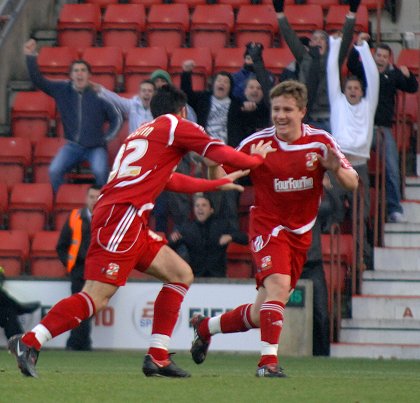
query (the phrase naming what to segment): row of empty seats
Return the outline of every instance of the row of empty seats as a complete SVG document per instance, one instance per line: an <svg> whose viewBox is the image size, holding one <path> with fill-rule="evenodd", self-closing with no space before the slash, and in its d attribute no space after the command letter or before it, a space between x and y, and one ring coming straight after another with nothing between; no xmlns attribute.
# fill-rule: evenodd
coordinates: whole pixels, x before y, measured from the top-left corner
<svg viewBox="0 0 420 403"><path fill-rule="evenodd" d="M249 4L241 5L236 15L231 4L197 4L190 17L188 5L184 3L164 4L153 4L147 14L143 4L112 4L107 7L102 18L99 6L95 4L65 4L61 9L57 25L59 46L70 46L80 50L94 46L99 38L104 46L118 46L124 51L139 45L144 34L143 41L149 46L163 46L169 49L181 47L187 44L186 39L189 34L189 44L193 47L209 47L213 50L230 45L232 34L237 47L242 47L250 41L261 42L266 47L272 47L279 30L275 11L270 1L254 5ZM322 6L318 4L306 4L302 5L288 5L284 10L292 28L301 34L307 34L316 29L323 29L330 33L341 29L348 9L348 5L330 4L326 10L325 20ZM369 28L368 8L361 4L357 14L355 32L368 32Z"/></svg>

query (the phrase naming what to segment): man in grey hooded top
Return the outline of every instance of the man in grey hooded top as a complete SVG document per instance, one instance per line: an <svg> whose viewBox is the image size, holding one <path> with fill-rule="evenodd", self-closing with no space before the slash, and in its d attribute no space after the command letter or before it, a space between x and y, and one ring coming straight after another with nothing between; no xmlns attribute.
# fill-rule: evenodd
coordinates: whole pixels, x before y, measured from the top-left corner
<svg viewBox="0 0 420 403"><path fill-rule="evenodd" d="M296 33L291 27L284 12L284 0L273 0L273 5L276 11L281 34L294 56L299 66L299 81L303 82L307 86L308 92L308 110L306 118L306 123L312 124L317 127L330 132L330 111L327 87L326 69L328 50L328 35L325 31L319 30L314 31L310 39L308 47L305 47ZM361 0L349 0L350 10L346 17L343 27L342 36L342 43L340 48L339 61L339 65L341 66L346 57L353 38L353 31L355 24L357 10Z"/></svg>

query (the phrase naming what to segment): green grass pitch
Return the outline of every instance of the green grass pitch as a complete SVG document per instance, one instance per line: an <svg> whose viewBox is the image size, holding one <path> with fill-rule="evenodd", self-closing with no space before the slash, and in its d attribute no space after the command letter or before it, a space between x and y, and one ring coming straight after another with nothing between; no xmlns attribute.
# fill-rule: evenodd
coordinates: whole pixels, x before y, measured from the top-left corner
<svg viewBox="0 0 420 403"><path fill-rule="evenodd" d="M0 353L0 403L65 402L87 403L94 402L112 402L225 403L295 402L372 403L396 402L405 403L420 401L420 361L321 358L317 357L301 358L283 357L281 363L289 378L279 379L255 378L255 369L258 358L257 354L210 353L205 363L198 366L194 364L187 353L178 353L174 358L177 364L191 372L192 378L185 379L145 378L140 369L144 355L144 351L111 351L71 352L45 349L40 355L37 367L39 379L27 378L19 373L14 358L3 349Z"/></svg>

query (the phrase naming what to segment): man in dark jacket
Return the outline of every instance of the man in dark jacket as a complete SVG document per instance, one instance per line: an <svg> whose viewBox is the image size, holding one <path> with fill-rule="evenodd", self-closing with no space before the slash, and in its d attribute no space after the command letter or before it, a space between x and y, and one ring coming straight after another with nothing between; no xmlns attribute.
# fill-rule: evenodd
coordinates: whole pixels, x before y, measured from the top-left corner
<svg viewBox="0 0 420 403"><path fill-rule="evenodd" d="M100 187L93 185L88 190L86 198L86 206L80 209L74 209L65 223L62 229L56 248L60 260L67 269L71 282L71 293L74 294L81 291L85 282L84 278L85 260L90 242L91 219L93 208L100 194ZM80 326L72 330L66 346L70 350L81 350L86 351L91 350L91 343L90 334L91 328L90 319L85 321L81 322Z"/></svg>
<svg viewBox="0 0 420 403"><path fill-rule="evenodd" d="M182 245L185 245L188 253L188 260L196 277L226 277L226 251L227 247L230 242L235 242L243 244L247 244L248 238L246 234L238 231L231 227L228 221L220 219L214 216L214 211L210 199L204 196L196 196L194 203L194 210L195 220L182 226L179 230L172 233L169 238L171 248L176 249Z"/></svg>
<svg viewBox="0 0 420 403"><path fill-rule="evenodd" d="M392 53L391 48L386 44L382 43L377 45L373 56L377 66L380 75L379 98L374 121L376 127L380 127L384 134L385 150L386 202L387 206L388 222L404 222L406 221L401 204L400 173L398 149L392 133L392 127L395 114L395 100L398 90L409 93L415 93L418 89L418 82L414 74L410 72L406 66L397 67L391 63L391 59ZM356 75L366 83L363 66L359 59L358 52L353 49L349 55L347 66L350 72Z"/></svg>
<svg viewBox="0 0 420 403"><path fill-rule="evenodd" d="M106 183L109 171L106 144L115 137L122 123L122 116L113 105L98 95L89 82L91 70L89 65L86 61L80 60L74 61L70 67L70 80L47 80L40 72L37 64L36 49L36 41L31 39L24 44L24 52L30 77L35 86L55 99L63 124L65 136L67 142L58 153L50 165L49 173L54 192L56 192L64 180L64 175L81 162L88 161L95 177L97 185L102 186ZM110 127L105 131L103 127L107 121Z"/></svg>

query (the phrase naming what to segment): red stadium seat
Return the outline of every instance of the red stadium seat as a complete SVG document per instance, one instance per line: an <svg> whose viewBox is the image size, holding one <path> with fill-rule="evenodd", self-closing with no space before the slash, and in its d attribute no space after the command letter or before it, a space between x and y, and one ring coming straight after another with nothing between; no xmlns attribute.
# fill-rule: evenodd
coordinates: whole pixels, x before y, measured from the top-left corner
<svg viewBox="0 0 420 403"><path fill-rule="evenodd" d="M347 5L338 5L336 6L331 6L328 11L326 16L325 23L325 29L328 33L332 33L336 31L341 31L344 23L346 14L348 13L349 9ZM355 32L369 32L369 24L368 11L365 5L360 5L357 12L356 17Z"/></svg>
<svg viewBox="0 0 420 403"><path fill-rule="evenodd" d="M58 258L56 247L59 237L61 231L40 231L35 234L32 242L30 256L30 267L32 276L37 276L57 278L66 277L66 269Z"/></svg>
<svg viewBox="0 0 420 403"><path fill-rule="evenodd" d="M398 103L397 101L398 106L397 109L398 113L397 115L399 120L402 120L404 115L409 123L413 124L417 123L418 119L418 97L419 97L418 93L403 93L399 92L397 97Z"/></svg>
<svg viewBox="0 0 420 403"><path fill-rule="evenodd" d="M86 201L86 197L87 191L90 186L89 184L64 184L58 189L54 206L54 215L55 229L60 231L71 210L85 206Z"/></svg>
<svg viewBox="0 0 420 403"><path fill-rule="evenodd" d="M379 4L379 8L382 9L384 8L385 0L362 0L361 3L362 5L366 6L366 7L369 11L377 9Z"/></svg>
<svg viewBox="0 0 420 403"><path fill-rule="evenodd" d="M349 234L340 234L339 238L340 258L343 263L348 266L351 266L353 261L353 235ZM337 257L334 253L336 253L334 250L334 244L333 247L333 258L331 255L332 250L331 247L331 234L321 234L321 244L323 260L327 262L337 258Z"/></svg>
<svg viewBox="0 0 420 403"><path fill-rule="evenodd" d="M104 46L120 46L124 53L130 48L137 47L141 39L141 35L145 28L145 7L141 4L115 4L107 7L102 24L102 39Z"/></svg>
<svg viewBox="0 0 420 403"><path fill-rule="evenodd" d="M235 11L239 10L240 7L251 4L251 1L249 0L218 0L217 3L218 4L223 4L232 6L232 7ZM270 1L270 6L272 3L272 1Z"/></svg>
<svg viewBox="0 0 420 403"><path fill-rule="evenodd" d="M29 253L29 238L26 231L13 230L9 231L0 231L0 265L5 269L6 277L11 277L18 276L24 273L27 260Z"/></svg>
<svg viewBox="0 0 420 403"><path fill-rule="evenodd" d="M103 9L110 6L118 3L118 0L85 0L84 2L86 3L95 4L102 8Z"/></svg>
<svg viewBox="0 0 420 403"><path fill-rule="evenodd" d="M217 50L215 57L214 68L214 74L220 71L226 71L232 73L237 71L241 69L244 63L244 48L224 48Z"/></svg>
<svg viewBox="0 0 420 403"><path fill-rule="evenodd" d="M195 9L192 15L190 31L190 41L192 47L209 47L213 52L217 49L223 48L229 46L230 40L230 36L233 31L234 25L234 15L232 6L223 4L216 4L212 5L198 5Z"/></svg>
<svg viewBox="0 0 420 403"><path fill-rule="evenodd" d="M146 48L135 48L128 50L125 58L124 71L123 70L125 89L128 92L138 92L139 84L143 79L149 79L152 72L157 69L167 70L168 66L168 56L165 47L148 47Z"/></svg>
<svg viewBox="0 0 420 403"><path fill-rule="evenodd" d="M39 183L50 183L50 177L49 179L48 169L51 162L61 148L65 145L67 141L63 138L54 138L48 137L42 139L36 143L34 151L33 160L33 178L34 182Z"/></svg>
<svg viewBox="0 0 420 403"><path fill-rule="evenodd" d="M263 44L265 48L272 47L273 45L274 37L278 32L278 24L276 14L274 8L269 5L245 5L240 7L238 13L234 30L236 47L244 47L249 42L259 42Z"/></svg>
<svg viewBox="0 0 420 403"><path fill-rule="evenodd" d="M146 30L146 38L148 46L159 46L166 47L168 51L174 48L178 48L183 46L185 42L185 38L186 34L189 30L189 23L190 25L188 6L185 4L156 4L151 6L147 19Z"/></svg>
<svg viewBox="0 0 420 403"><path fill-rule="evenodd" d="M319 30L323 29L324 25L324 20L322 8L320 5L308 4L303 5L292 5L285 7L285 14L290 25L299 35L311 34L315 30Z"/></svg>
<svg viewBox="0 0 420 403"><path fill-rule="evenodd" d="M166 2L163 0L128 0L128 3L133 4L142 4L146 8L146 12L148 12L151 6L155 4L161 4Z"/></svg>
<svg viewBox="0 0 420 403"><path fill-rule="evenodd" d="M209 48L178 48L173 50L172 54L170 58L169 69L174 85L180 87L180 77L183 71L182 67L183 61L190 59L194 60L195 64L192 74L192 84L195 91L205 90L207 86L207 79L212 75L212 60L211 53Z"/></svg>
<svg viewBox="0 0 420 403"><path fill-rule="evenodd" d="M197 6L202 5L206 5L207 1L208 0L171 0L171 3L174 4L185 4L191 9L195 9Z"/></svg>
<svg viewBox="0 0 420 403"><path fill-rule="evenodd" d="M286 67L295 59L292 53L288 47L282 48L272 48L264 49L263 54L264 64L266 69L267 69L277 76L281 74Z"/></svg>
<svg viewBox="0 0 420 403"><path fill-rule="evenodd" d="M83 55L83 59L87 61L91 65L92 71L92 79L110 90L114 90L115 86L116 86L118 74L122 74L123 62L122 50L118 47L103 47L99 48L91 47L84 50Z"/></svg>
<svg viewBox="0 0 420 403"><path fill-rule="evenodd" d="M27 168L30 166L31 160L31 144L29 139L16 137L0 137L0 182L10 188L16 183L20 183L24 181Z"/></svg>
<svg viewBox="0 0 420 403"><path fill-rule="evenodd" d="M402 49L400 52L396 63L398 67L402 66L406 66L414 75L419 76L420 72L420 49Z"/></svg>
<svg viewBox="0 0 420 403"><path fill-rule="evenodd" d="M328 10L329 7L333 5L338 5L340 4L340 0L306 0L305 3L305 4L312 5L317 5L321 6L323 10Z"/></svg>
<svg viewBox="0 0 420 403"><path fill-rule="evenodd" d="M50 184L43 184L22 183L14 185L11 191L9 210L9 228L13 230L26 230L31 238L37 231L43 230L47 228L50 214L52 210L53 198L52 188Z"/></svg>
<svg viewBox="0 0 420 403"><path fill-rule="evenodd" d="M95 4L64 4L60 12L57 25L58 37L58 42L59 46L67 46L76 48L80 52L82 51L87 47L95 46L97 33L100 29L101 23L101 14L99 6Z"/></svg>
<svg viewBox="0 0 420 403"><path fill-rule="evenodd" d="M34 144L40 139L47 136L50 128L50 120L54 118L55 114L55 103L53 99L44 93L39 91L31 92L24 92L22 91L17 93L12 106L11 119L12 134L16 137L24 137L29 139Z"/></svg>
<svg viewBox="0 0 420 403"><path fill-rule="evenodd" d="M37 60L40 70L45 77L55 79L68 79L69 75L69 70L70 66L73 61L78 59L78 55L77 51L73 48L64 46L62 47L42 47L40 50L39 55Z"/></svg>
<svg viewBox="0 0 420 403"><path fill-rule="evenodd" d="M252 256L250 251L248 245L243 245L231 242L228 246L227 251L227 268L226 277L231 278L250 278L253 273Z"/></svg>

